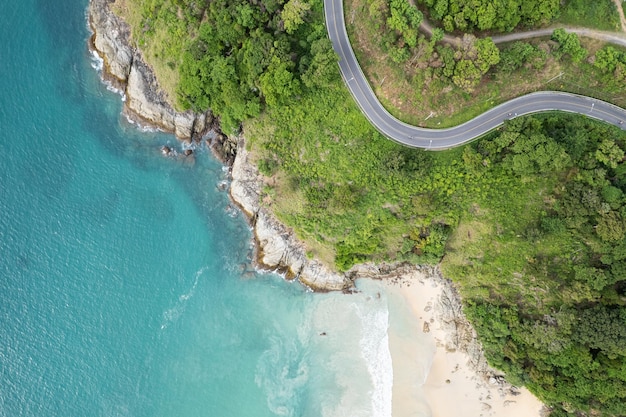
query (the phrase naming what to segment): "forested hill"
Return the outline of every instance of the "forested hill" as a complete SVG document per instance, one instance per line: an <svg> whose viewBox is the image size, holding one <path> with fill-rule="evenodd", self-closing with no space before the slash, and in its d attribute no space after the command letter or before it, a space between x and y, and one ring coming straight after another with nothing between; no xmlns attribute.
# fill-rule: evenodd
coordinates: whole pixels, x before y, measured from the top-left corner
<svg viewBox="0 0 626 417"><path fill-rule="evenodd" d="M212 109L220 118L226 134L243 126L251 156L267 179L261 200L306 243L309 255L345 271L357 262L396 260L418 263L441 263L444 273L458 285L468 314L480 336L490 363L506 371L512 383L525 384L553 409L553 416L626 416L626 135L620 129L579 116L550 114L513 120L488 136L462 148L436 153L404 148L380 136L365 119L340 80L336 58L326 34L321 0L117 0L114 9L132 25L133 37L169 95L181 108ZM405 0L371 1L369 12L379 16L377 31L394 33L380 38L405 54L393 68L410 68L414 80L424 73L436 92L455 93L454 86L442 83L455 62L467 61L474 50L447 52L433 41L419 41L416 25L421 16ZM598 46L588 56L576 39L557 31L548 47L516 44L498 52L507 78L519 70L532 75L544 62L557 60L569 66L577 59L600 71L600 83L618 91L622 87L626 53L618 49ZM481 21L471 13L492 2L449 2L432 2L431 7L440 7L442 21L453 13L454 29L480 27L506 31L516 22L530 25L550 16L556 6L553 0L520 2L516 0L493 2L493 19ZM439 52L438 66L427 66L412 54ZM499 7L520 12L508 18ZM444 96L419 97L428 103ZM455 94L475 94L466 88Z"/></svg>
<svg viewBox="0 0 626 417"><path fill-rule="evenodd" d="M146 51L148 61L157 63L155 67L164 66L173 71L170 75L175 81L164 85L181 109L205 110L209 108L221 118L222 129L227 133L237 130L243 120L258 116L263 108L284 104L308 90L323 88L338 81L337 57L328 38L323 20L322 2L318 1L294 0L225 0L203 1L179 0L155 0L151 1L125 0L118 10L128 15L136 42Z"/></svg>

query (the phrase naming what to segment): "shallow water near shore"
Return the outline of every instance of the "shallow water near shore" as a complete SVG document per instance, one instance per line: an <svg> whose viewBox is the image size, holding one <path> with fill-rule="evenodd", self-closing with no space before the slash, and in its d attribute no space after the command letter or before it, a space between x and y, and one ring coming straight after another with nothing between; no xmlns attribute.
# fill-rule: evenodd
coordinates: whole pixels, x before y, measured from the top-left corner
<svg viewBox="0 0 626 417"><path fill-rule="evenodd" d="M0 153L0 416L220 416L376 416L390 416L392 371L388 337L389 301L376 283L363 283L361 294L314 294L275 275L250 272L250 230L240 213L232 207L222 186L226 173L205 149L198 149L194 159L163 158L159 150L163 144L181 149L172 135L139 130L120 116L121 98L100 82L96 63L87 50L86 0L55 2L40 0L0 0L4 12L0 56Z"/></svg>

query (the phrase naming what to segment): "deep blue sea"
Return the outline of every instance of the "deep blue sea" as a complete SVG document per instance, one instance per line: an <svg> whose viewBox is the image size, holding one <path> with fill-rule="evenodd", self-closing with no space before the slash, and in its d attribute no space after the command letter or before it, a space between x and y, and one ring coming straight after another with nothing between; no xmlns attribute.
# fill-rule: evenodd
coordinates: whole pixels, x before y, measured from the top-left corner
<svg viewBox="0 0 626 417"><path fill-rule="evenodd" d="M314 294L275 275L250 272L250 230L243 217L231 205L220 184L227 180L224 168L204 149L197 150L195 161L161 157L159 149L163 144L180 147L172 135L140 130L121 117L121 95L107 89L86 46L89 35L86 19L87 0L0 0L0 303L0 417L129 417L390 416L391 360L387 343L388 310L386 297L372 297L376 283L365 283L362 295Z"/></svg>

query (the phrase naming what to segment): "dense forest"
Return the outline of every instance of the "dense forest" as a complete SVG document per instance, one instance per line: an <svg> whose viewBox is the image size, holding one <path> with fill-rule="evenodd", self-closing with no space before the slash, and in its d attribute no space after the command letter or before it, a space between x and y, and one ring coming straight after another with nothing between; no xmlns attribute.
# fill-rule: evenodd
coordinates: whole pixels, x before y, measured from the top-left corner
<svg viewBox="0 0 626 417"><path fill-rule="evenodd" d="M611 0L497 0L493 1L485 0L417 0L417 3L428 11L429 19L437 21L446 32L469 32L478 31L501 32L509 32L517 28L532 28L556 21L562 24L597 28L604 30L620 30L619 19Z"/></svg>
<svg viewBox="0 0 626 417"><path fill-rule="evenodd" d="M479 333L490 363L506 372L513 383L526 385L551 407L555 416L578 412L588 415L626 415L626 163L626 135L621 130L580 116L549 114L512 120L493 133L459 149L436 153L404 148L385 139L368 124L342 84L336 63L337 59L325 34L321 0L241 0L237 1L127 0L117 7L133 26L133 38L156 69L162 69L180 108L213 109L228 133L243 127L252 156L267 179L262 200L307 243L311 255L344 270L361 261L403 260L416 263L441 263L444 273L459 286L467 313ZM541 64L546 52L521 42L499 51L490 41L468 38L458 51L451 49L449 75L443 74L445 65L435 70L454 81L457 66L479 78L497 64L510 71ZM377 3L371 11L393 30L383 41L398 52L419 46L417 28L423 16L404 0ZM620 88L626 72L626 53L610 46L595 51L593 65L606 82ZM570 33L554 31L552 52L573 61L587 59L588 53ZM423 44L437 52L441 31ZM460 71L457 81L463 89L462 80L477 81ZM534 14L517 17L531 25Z"/></svg>
<svg viewBox="0 0 626 417"><path fill-rule="evenodd" d="M140 47L145 44L162 43L160 49L152 52L150 58L166 62L169 67L177 70L178 81L174 91L170 92L179 107L185 109L203 110L209 108L221 118L222 129L228 134L238 130L242 121L259 115L263 108L284 104L308 90L322 88L339 80L336 69L337 57L327 36L322 17L322 3L318 1L310 2L303 0L228 0L200 1L168 0L134 1L126 0L126 4L133 7L133 21L139 28L133 32Z"/></svg>
<svg viewBox="0 0 626 417"><path fill-rule="evenodd" d="M549 22L559 15L560 7L560 0L474 0L470 1L460 0L421 0L421 3L427 6L432 18L441 21L444 29L449 32L456 30L464 32L470 30L491 30L503 32L508 32L520 25L529 27Z"/></svg>

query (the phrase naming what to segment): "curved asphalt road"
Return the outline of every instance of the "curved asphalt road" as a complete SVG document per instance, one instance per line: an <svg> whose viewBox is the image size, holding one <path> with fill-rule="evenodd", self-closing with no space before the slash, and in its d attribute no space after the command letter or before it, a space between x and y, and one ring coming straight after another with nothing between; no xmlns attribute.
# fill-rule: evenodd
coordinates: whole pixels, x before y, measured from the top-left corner
<svg viewBox="0 0 626 417"><path fill-rule="evenodd" d="M409 147L437 150L447 149L469 142L503 124L505 120L518 116L541 112L556 110L581 114L601 120L626 130L626 110L606 102L579 95L557 92L542 92L532 93L506 102L456 127L444 129L430 129L411 126L396 119L379 102L360 68L350 44L346 29L343 10L343 0L324 0L325 17L329 36L335 50L340 58L339 63L342 76L351 93L367 119L386 137Z"/></svg>

